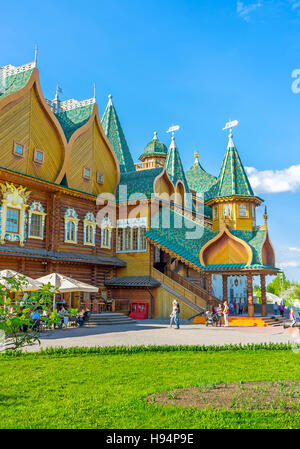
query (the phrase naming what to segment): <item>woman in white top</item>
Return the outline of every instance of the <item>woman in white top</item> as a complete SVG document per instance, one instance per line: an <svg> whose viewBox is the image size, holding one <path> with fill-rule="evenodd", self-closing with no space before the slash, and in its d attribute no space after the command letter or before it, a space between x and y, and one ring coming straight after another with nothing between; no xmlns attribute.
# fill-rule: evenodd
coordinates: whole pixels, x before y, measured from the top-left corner
<svg viewBox="0 0 300 449"><path fill-rule="evenodd" d="M175 325L175 318L177 310L177 301L174 299L172 303L173 309L172 307L172 311L170 315L170 326L171 328L174 323Z"/></svg>

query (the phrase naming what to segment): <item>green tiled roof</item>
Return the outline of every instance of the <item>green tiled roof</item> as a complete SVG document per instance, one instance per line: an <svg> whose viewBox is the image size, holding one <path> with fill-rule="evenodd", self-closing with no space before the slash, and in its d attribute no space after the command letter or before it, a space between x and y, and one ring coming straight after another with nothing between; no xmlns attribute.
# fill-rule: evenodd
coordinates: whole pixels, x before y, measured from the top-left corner
<svg viewBox="0 0 300 449"><path fill-rule="evenodd" d="M30 69L10 76L8 76L3 80L3 84L0 87L0 99L1 99L19 90L25 86L29 79L31 75L33 69Z"/></svg>
<svg viewBox="0 0 300 449"><path fill-rule="evenodd" d="M163 209L160 213L155 215L151 221L151 229L144 234L153 241L167 248L179 256L184 258L189 262L203 269L200 263L199 254L202 247L210 240L217 236L219 233L214 233L209 229L198 224L168 209ZM266 233L265 229L255 231L232 231L233 235L245 241L252 248L253 254L253 258L251 266L253 268L262 266L261 253L262 246ZM246 264L234 264L237 265L246 266ZM227 267L233 265L228 263ZM170 214L170 221L167 215Z"/></svg>
<svg viewBox="0 0 300 449"><path fill-rule="evenodd" d="M255 196L240 158L237 150L231 138L230 139L227 150L223 162L218 179L216 184L212 186L209 192L209 197L212 198L232 196L248 196L253 197Z"/></svg>
<svg viewBox="0 0 300 449"><path fill-rule="evenodd" d="M188 185L191 190L198 192L205 192L209 190L217 181L216 177L206 172L203 168L199 162L197 158L196 158L195 162L189 170L185 174Z"/></svg>
<svg viewBox="0 0 300 449"><path fill-rule="evenodd" d="M166 146L158 140L156 133L154 133L154 136L152 141L147 144L142 155L140 157L141 161L142 160L144 156L155 155L162 155L166 156L168 152L168 150Z"/></svg>
<svg viewBox="0 0 300 449"><path fill-rule="evenodd" d="M125 173L121 173L121 179L117 189L117 199L120 201L124 201L131 196L132 199L140 199L145 197L150 198L154 191L154 181L157 176L163 171L163 167L151 169ZM120 187L125 185L127 186L127 198L123 198L123 194ZM121 196L119 199L119 192Z"/></svg>
<svg viewBox="0 0 300 449"><path fill-rule="evenodd" d="M248 266L245 264L213 264L211 265L207 265L203 268L206 270L235 270L245 268ZM251 268L256 269L254 268L264 269L268 269L275 270L279 271L279 269L271 266L259 264L253 264L252 263Z"/></svg>
<svg viewBox="0 0 300 449"><path fill-rule="evenodd" d="M115 151L119 164L121 173L125 173L135 171L134 163L128 146L116 111L113 105L111 100L111 96L109 96L109 101L102 119L102 124L104 131Z"/></svg>
<svg viewBox="0 0 300 449"><path fill-rule="evenodd" d="M210 230L178 214L171 210L163 208L159 213L152 217L151 222L151 229L145 233L145 236L157 243L167 248L171 251L195 265L201 268L199 257L199 253L201 249L209 240L213 238L215 234ZM171 226L167 226L169 222Z"/></svg>
<svg viewBox="0 0 300 449"><path fill-rule="evenodd" d="M86 106L79 107L61 112L55 113L55 115L60 123L66 137L67 141L68 141L76 130L84 125L88 121L91 116L93 109L93 104L90 104Z"/></svg>
<svg viewBox="0 0 300 449"><path fill-rule="evenodd" d="M174 138L172 138L172 142L169 149L165 165L168 174L174 185L175 186L178 180L181 180L185 186L186 192L189 192L189 189L187 181L185 175L182 163L178 149L175 142Z"/></svg>

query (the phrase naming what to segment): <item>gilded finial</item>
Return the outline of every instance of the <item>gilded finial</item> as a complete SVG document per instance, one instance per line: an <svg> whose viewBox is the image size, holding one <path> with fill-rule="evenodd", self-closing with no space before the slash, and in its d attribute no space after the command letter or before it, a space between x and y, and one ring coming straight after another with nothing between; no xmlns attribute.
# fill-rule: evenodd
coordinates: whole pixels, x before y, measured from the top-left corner
<svg viewBox="0 0 300 449"><path fill-rule="evenodd" d="M194 152L195 162L198 162L199 156L198 152Z"/></svg>
<svg viewBox="0 0 300 449"><path fill-rule="evenodd" d="M267 206L265 206L265 210L263 218L264 218L264 223L265 221L264 225L264 229L267 229L268 213L267 215Z"/></svg>

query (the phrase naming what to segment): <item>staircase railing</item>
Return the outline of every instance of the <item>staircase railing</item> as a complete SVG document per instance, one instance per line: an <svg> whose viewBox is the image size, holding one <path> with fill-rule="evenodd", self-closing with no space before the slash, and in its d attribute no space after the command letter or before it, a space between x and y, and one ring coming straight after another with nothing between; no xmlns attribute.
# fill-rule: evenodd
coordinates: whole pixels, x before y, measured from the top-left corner
<svg viewBox="0 0 300 449"><path fill-rule="evenodd" d="M152 267L151 273L152 277L159 281L163 284L175 291L178 294L189 301L202 309L206 310L207 306L207 301L203 298L182 285L156 269Z"/></svg>
<svg viewBox="0 0 300 449"><path fill-rule="evenodd" d="M209 295L207 291L201 287L188 280L179 274L171 270L166 270L166 276L167 276L176 282L195 294L205 300L208 305L210 299L211 301L213 306L215 306L219 304L222 304L222 301L212 295L209 298Z"/></svg>

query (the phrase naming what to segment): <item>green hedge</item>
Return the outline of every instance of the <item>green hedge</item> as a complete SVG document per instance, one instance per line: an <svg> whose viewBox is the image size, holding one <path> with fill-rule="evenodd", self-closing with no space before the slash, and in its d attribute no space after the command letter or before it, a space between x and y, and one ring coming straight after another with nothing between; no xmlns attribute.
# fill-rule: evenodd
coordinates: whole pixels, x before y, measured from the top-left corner
<svg viewBox="0 0 300 449"><path fill-rule="evenodd" d="M270 350L281 351L290 350L296 346L289 343L264 343L260 344L236 344L214 345L179 345L175 346L171 345L165 345L157 346L153 345L145 346L112 346L78 347L75 346L67 348L63 347L52 347L44 349L43 348L38 352L7 351L2 353L0 357L41 356L39 355L54 356L60 356L89 355L96 354L103 355L126 354L149 353L157 352L161 353L170 352L212 352L235 351L249 351ZM297 347L300 347L299 343Z"/></svg>

